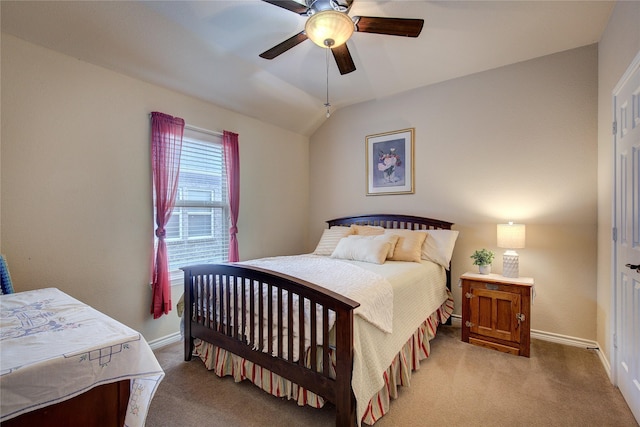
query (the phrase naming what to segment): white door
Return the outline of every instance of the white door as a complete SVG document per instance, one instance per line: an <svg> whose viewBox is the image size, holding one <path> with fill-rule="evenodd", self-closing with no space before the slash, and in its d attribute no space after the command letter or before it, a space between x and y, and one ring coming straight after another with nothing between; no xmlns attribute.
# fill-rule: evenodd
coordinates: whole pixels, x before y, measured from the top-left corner
<svg viewBox="0 0 640 427"><path fill-rule="evenodd" d="M613 103L615 114L615 123L614 127L616 188L615 217L617 232L614 256L616 260L614 268L615 280L614 286L615 316L614 361L613 374L615 383L619 388L637 420L640 422L640 52L615 89Z"/></svg>

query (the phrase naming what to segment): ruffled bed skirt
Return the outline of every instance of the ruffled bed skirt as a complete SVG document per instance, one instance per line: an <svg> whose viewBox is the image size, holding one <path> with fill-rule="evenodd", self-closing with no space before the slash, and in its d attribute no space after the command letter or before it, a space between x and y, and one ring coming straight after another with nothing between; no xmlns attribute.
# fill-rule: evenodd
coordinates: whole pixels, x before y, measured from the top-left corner
<svg viewBox="0 0 640 427"><path fill-rule="evenodd" d="M426 359L430 353L430 340L435 337L438 325L447 321L453 311L454 304L450 294L450 298L424 321L395 357L388 369L383 374L385 386L374 395L370 401L361 422L371 425L388 412L390 400L397 398L399 386L409 386L412 372L420 368L420 361ZM194 355L199 356L209 370L213 370L219 377L232 376L236 382L248 380L265 391L275 396L293 399L301 406L306 405L319 408L325 405L325 399L270 371L245 359L209 343L195 339ZM335 355L331 353L332 367L331 377L335 378Z"/></svg>

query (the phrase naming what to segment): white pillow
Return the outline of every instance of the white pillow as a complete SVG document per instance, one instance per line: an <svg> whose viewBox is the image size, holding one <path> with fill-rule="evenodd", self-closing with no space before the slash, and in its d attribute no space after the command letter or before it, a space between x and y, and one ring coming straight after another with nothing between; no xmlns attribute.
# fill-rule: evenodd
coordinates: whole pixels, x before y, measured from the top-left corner
<svg viewBox="0 0 640 427"><path fill-rule="evenodd" d="M390 243L390 246L387 258L388 259L392 258L394 255L396 245L399 239L398 235L387 234L373 235L359 235L355 234L347 237L347 238L352 239L363 239L376 240Z"/></svg>
<svg viewBox="0 0 640 427"><path fill-rule="evenodd" d="M338 243L342 238L347 236L353 234L353 230L349 227L338 226L334 226L328 229L324 229L320 240L313 254L318 255L323 255L328 256L332 254Z"/></svg>
<svg viewBox="0 0 640 427"><path fill-rule="evenodd" d="M459 231L455 230L428 230L426 239L422 246L422 251L421 255L422 259L429 260L441 265L448 270L450 265L452 254Z"/></svg>
<svg viewBox="0 0 640 427"><path fill-rule="evenodd" d="M340 240L335 249L331 255L332 258L360 261L379 264L383 264L387 258L391 244L389 239L382 239L366 238L369 236L350 236Z"/></svg>
<svg viewBox="0 0 640 427"><path fill-rule="evenodd" d="M387 229L384 234L391 235L397 235L399 238L395 248L394 255L389 259L396 261L402 261L419 262L421 258L421 254L422 246L427 237L426 232L417 230L395 229Z"/></svg>

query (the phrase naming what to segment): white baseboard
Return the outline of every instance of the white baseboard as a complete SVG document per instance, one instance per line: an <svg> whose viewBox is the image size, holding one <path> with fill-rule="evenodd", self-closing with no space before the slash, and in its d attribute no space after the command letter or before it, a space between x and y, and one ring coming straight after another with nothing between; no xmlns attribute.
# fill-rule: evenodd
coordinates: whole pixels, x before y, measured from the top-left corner
<svg viewBox="0 0 640 427"><path fill-rule="evenodd" d="M151 349L154 350L161 348L179 341L181 341L182 337L180 332L177 332L158 339L150 341L148 343Z"/></svg>
<svg viewBox="0 0 640 427"><path fill-rule="evenodd" d="M541 339L542 340L572 346L591 349L599 350L599 346L597 342L569 336L548 332L537 330L531 330L531 338Z"/></svg>
<svg viewBox="0 0 640 427"><path fill-rule="evenodd" d="M612 384L614 384L614 380L612 376L611 366L609 360L607 359L602 351L598 351L598 355L607 375Z"/></svg>
<svg viewBox="0 0 640 427"><path fill-rule="evenodd" d="M456 314L452 314L451 317L451 322L452 326L457 327L461 327L462 323L461 319L461 315Z"/></svg>
<svg viewBox="0 0 640 427"><path fill-rule="evenodd" d="M600 345L595 341L588 340L554 333L537 330L531 330L531 338L572 346L588 349L596 351L601 362L609 378L611 379L611 368L608 360L600 349ZM452 314L452 326L461 327L461 315L456 314Z"/></svg>

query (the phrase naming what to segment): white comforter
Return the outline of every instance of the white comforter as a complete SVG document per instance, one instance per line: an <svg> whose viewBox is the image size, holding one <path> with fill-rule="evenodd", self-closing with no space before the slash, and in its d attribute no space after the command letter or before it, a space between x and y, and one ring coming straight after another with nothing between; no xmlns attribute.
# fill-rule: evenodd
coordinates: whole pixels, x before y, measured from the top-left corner
<svg viewBox="0 0 640 427"><path fill-rule="evenodd" d="M389 282L379 274L342 261L314 255L301 255L297 256L289 256L266 258L241 263L290 275L316 284L354 300L360 303L360 307L355 310L355 314L368 321L385 332L392 332L393 304L393 292Z"/></svg>
<svg viewBox="0 0 640 427"><path fill-rule="evenodd" d="M393 324L393 293L390 283L381 275L372 271L368 271L350 263L314 255L298 255L258 259L240 263L290 275L313 283L352 299L361 304L353 313L385 333L391 333ZM291 328L283 327L289 334L292 330L296 343L299 336L297 301L294 301L293 307L294 311L293 318L294 323ZM309 316L310 308L307 300L305 327L305 349L310 345ZM335 313L329 312L329 328L331 329L335 321ZM278 324L277 315L273 318L274 342ZM322 343L321 331L322 323L318 321L318 344ZM298 360L298 345L294 345L293 352L294 360ZM285 359L288 353L286 340L283 344ZM320 320L322 315L320 311L316 314ZM287 319L286 312L283 317Z"/></svg>
<svg viewBox="0 0 640 427"><path fill-rule="evenodd" d="M357 420L359 425L370 399L384 386L383 373L391 364L395 356L425 319L439 308L448 298L446 286L446 274L444 268L426 260L419 263L388 261L381 265L359 262L352 262L362 268L379 274L388 279L392 286L394 298L393 334L387 334L356 318L354 322L354 357L352 387L357 403Z"/></svg>
<svg viewBox="0 0 640 427"><path fill-rule="evenodd" d="M376 315L367 307L366 301L378 299L372 292L368 292L365 287L339 292L361 303L354 320L354 357L352 387L357 403L357 419L359 424L371 398L384 386L383 374L390 365L394 357L425 319L439 308L448 298L445 271L441 266L426 260L419 263L388 261L381 265L355 261L346 261L311 255L302 255L288 258L299 258L305 262L318 258L323 261L311 262L309 269L313 270L312 264L322 267L318 280L287 270L283 271L274 268L270 259L251 261L251 265L274 270L301 278L337 291L328 276L342 273L335 271L345 268L364 277L381 279L390 286L391 296L386 297L392 306L385 308L384 313L392 313L392 331L374 325L378 322L369 318ZM384 295L388 295L386 286L379 285L385 288Z"/></svg>

